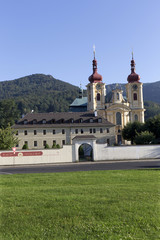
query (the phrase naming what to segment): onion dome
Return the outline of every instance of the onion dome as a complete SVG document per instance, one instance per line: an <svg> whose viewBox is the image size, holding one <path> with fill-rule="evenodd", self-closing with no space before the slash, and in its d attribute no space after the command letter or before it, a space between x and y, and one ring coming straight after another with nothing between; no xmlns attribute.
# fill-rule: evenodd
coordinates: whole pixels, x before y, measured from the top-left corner
<svg viewBox="0 0 160 240"><path fill-rule="evenodd" d="M128 76L127 81L130 83L135 82L139 82L140 78L140 77L137 73L136 75L135 68L135 62L133 58L133 53L132 53L131 68L131 74Z"/></svg>
<svg viewBox="0 0 160 240"><path fill-rule="evenodd" d="M97 60L95 58L95 49L94 52L94 58L92 62L93 62L93 74L88 78L91 83L96 82L101 82L102 81L102 77L99 73L98 75L97 68Z"/></svg>

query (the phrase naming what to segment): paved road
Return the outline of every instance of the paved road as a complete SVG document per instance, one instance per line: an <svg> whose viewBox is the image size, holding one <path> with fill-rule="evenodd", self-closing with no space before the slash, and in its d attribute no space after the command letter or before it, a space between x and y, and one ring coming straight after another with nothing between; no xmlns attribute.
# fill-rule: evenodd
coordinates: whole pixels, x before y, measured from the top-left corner
<svg viewBox="0 0 160 240"><path fill-rule="evenodd" d="M44 173L65 172L83 171L102 170L116 170L137 169L146 169L155 168L160 170L160 160L145 160L143 161L125 161L95 162L72 163L64 164L56 164L44 165L40 165L14 166L9 166L1 167L0 170L0 174L15 174L36 173Z"/></svg>

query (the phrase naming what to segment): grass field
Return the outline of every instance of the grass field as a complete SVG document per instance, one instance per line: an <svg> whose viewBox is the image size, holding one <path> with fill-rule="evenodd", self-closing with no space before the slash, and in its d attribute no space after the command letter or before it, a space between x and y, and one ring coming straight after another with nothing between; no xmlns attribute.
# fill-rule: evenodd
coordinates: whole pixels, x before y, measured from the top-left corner
<svg viewBox="0 0 160 240"><path fill-rule="evenodd" d="M63 240L68 239L72 240L90 239L120 240L141 239L156 240L160 239L159 233L160 221L160 200L159 196L160 192L160 171L151 169L149 170L108 171L72 172L74 173L68 173L34 174L1 175L1 240Z"/></svg>

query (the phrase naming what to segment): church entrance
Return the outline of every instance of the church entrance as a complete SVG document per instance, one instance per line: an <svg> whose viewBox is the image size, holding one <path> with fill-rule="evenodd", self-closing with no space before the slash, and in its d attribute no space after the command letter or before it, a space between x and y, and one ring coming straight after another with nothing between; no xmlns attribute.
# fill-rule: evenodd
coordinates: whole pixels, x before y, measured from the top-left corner
<svg viewBox="0 0 160 240"><path fill-rule="evenodd" d="M93 161L93 149L91 145L86 143L84 143L80 145L78 150L79 160L80 162L87 161Z"/></svg>

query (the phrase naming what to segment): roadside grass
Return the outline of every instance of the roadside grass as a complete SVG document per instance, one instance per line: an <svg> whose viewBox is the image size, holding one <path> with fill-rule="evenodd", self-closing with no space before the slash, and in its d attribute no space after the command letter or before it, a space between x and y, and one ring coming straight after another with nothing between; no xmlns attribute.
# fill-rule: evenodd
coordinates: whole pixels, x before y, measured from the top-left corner
<svg viewBox="0 0 160 240"><path fill-rule="evenodd" d="M1 176L1 232L1 240L63 240L67 239L74 240L88 239L123 240L138 239L147 240L156 240L160 239L159 231L160 223L160 182L159 178L160 174L159 170L149 169L151 170L99 171L77 172L63 173L5 175Z"/></svg>

